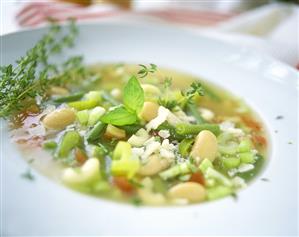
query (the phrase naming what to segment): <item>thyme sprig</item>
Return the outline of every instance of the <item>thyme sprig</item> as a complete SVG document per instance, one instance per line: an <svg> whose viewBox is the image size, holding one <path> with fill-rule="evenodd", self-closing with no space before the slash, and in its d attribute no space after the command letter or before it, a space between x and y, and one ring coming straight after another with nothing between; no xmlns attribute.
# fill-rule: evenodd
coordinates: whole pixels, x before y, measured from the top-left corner
<svg viewBox="0 0 299 237"><path fill-rule="evenodd" d="M16 113L25 107L27 103L23 103L38 96L44 97L45 93L49 86L55 84L55 85L64 84L68 81L74 79L74 74L83 73L82 58L77 56L69 58L62 66L51 62L49 57L60 52L65 48L74 46L74 40L78 34L78 30L73 20L69 23L68 32L63 32L61 27L53 21L48 32L38 41L34 47L27 51L26 55L16 61L16 67L11 64L5 66L1 66L0 71L0 118L6 118Z"/></svg>
<svg viewBox="0 0 299 237"><path fill-rule="evenodd" d="M157 65L153 64L150 64L149 67L145 65L141 64L138 65L142 68L136 73L138 74L140 78L144 78L145 77L150 73L155 73L157 70Z"/></svg>

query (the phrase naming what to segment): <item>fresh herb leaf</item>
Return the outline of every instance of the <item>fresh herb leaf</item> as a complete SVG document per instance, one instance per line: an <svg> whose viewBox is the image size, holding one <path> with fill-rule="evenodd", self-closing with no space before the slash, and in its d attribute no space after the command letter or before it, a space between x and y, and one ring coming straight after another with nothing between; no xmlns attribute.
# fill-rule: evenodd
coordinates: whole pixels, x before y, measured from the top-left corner
<svg viewBox="0 0 299 237"><path fill-rule="evenodd" d="M146 77L149 73L153 73L157 71L157 65L153 64L149 64L151 65L148 67L142 64L140 64L138 65L142 68L137 72L140 77L141 78L142 78Z"/></svg>
<svg viewBox="0 0 299 237"><path fill-rule="evenodd" d="M124 89L124 99L123 97L125 107L129 110L133 112L138 112L142 109L144 102L144 92L139 82L135 76L132 76L126 85Z"/></svg>
<svg viewBox="0 0 299 237"><path fill-rule="evenodd" d="M204 96L204 90L201 84L202 83L197 82L193 82L188 90L187 90L185 95L186 95L188 99L191 99L192 98L197 94L201 96Z"/></svg>
<svg viewBox="0 0 299 237"><path fill-rule="evenodd" d="M163 82L163 96L159 97L158 102L158 103L164 107L169 108L167 109L171 110L177 106L178 104L178 103L175 99L170 96L169 90L172 84L172 78L168 77L166 77Z"/></svg>
<svg viewBox="0 0 299 237"><path fill-rule="evenodd" d="M109 111L101 117L101 121L104 123L110 124L118 126L128 125L136 123L137 119L137 117L136 113L133 113L129 111L122 105L120 105Z"/></svg>
<svg viewBox="0 0 299 237"><path fill-rule="evenodd" d="M75 79L78 73L82 73L82 69L81 65L82 59L81 57L71 57L62 67L52 63L50 59L50 55L61 52L63 48L72 46L77 35L78 31L73 21L69 24L69 31L63 34L60 26L53 22L48 33L31 49L22 57L16 61L17 64L14 68L12 65L2 66L0 70L0 117L6 118L18 112L33 103L33 99L38 95L43 97L49 86L58 83L63 83L71 79Z"/></svg>
<svg viewBox="0 0 299 237"><path fill-rule="evenodd" d="M26 169L28 170L22 174L21 173L21 177L30 181L33 181L35 178L32 174L30 169Z"/></svg>

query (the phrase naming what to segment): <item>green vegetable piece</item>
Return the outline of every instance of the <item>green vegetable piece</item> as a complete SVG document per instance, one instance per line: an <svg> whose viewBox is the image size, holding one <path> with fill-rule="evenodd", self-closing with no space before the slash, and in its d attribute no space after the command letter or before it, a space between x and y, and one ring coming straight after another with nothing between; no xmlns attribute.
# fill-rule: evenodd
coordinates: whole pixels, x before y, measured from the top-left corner
<svg viewBox="0 0 299 237"><path fill-rule="evenodd" d="M76 116L78 120L81 125L87 125L89 117L89 111L87 110L81 110L83 111L78 111L76 114Z"/></svg>
<svg viewBox="0 0 299 237"><path fill-rule="evenodd" d="M248 163L253 164L255 161L255 154L254 154L251 152L243 152L245 153L240 153L239 156L242 163Z"/></svg>
<svg viewBox="0 0 299 237"><path fill-rule="evenodd" d="M208 159L205 159L200 163L199 168L202 173L205 173L208 168L213 168L213 166L212 162Z"/></svg>
<svg viewBox="0 0 299 237"><path fill-rule="evenodd" d="M119 141L116 146L114 150L112 159L115 160L124 160L122 159L129 160L132 155L131 145L127 142L121 141Z"/></svg>
<svg viewBox="0 0 299 237"><path fill-rule="evenodd" d="M252 148L252 142L248 139L244 139L246 140L242 140L238 147L238 151L241 152L249 152Z"/></svg>
<svg viewBox="0 0 299 237"><path fill-rule="evenodd" d="M229 155L233 155L237 153L238 151L238 144L235 142L227 142L227 143L223 145L219 145L218 147L218 151L222 154Z"/></svg>
<svg viewBox="0 0 299 237"><path fill-rule="evenodd" d="M62 138L57 151L58 157L62 158L67 157L72 149L81 144L81 138L79 133L75 131L67 131Z"/></svg>
<svg viewBox="0 0 299 237"><path fill-rule="evenodd" d="M105 113L105 109L102 107L98 106L94 108L93 108L90 113L89 115L88 122L88 126L92 126L96 124L100 119L103 114Z"/></svg>
<svg viewBox="0 0 299 237"><path fill-rule="evenodd" d="M82 92L78 92L80 93L77 93L61 97L55 98L53 101L56 103L62 103L71 102L79 100L83 97L84 93Z"/></svg>
<svg viewBox="0 0 299 237"><path fill-rule="evenodd" d="M114 107L114 109L109 111L101 117L101 121L104 123L110 124L118 126L129 125L136 123L137 119L137 117L136 113L132 113L128 111L125 107L121 106L117 106L119 107Z"/></svg>
<svg viewBox="0 0 299 237"><path fill-rule="evenodd" d="M138 159L132 159L132 151L131 146L128 142L120 141L119 141L114 150L112 160L113 158L111 165L111 171L113 175L118 176L122 175L126 176L130 179L131 178L136 174L140 167L140 163Z"/></svg>
<svg viewBox="0 0 299 237"><path fill-rule="evenodd" d="M88 132L86 136L87 140L87 141L91 143L96 141L96 140L100 138L100 136L104 130L106 126L105 124L100 121L98 122L97 122L93 128Z"/></svg>
<svg viewBox="0 0 299 237"><path fill-rule="evenodd" d="M240 164L240 159L235 157L231 157L229 158L223 158L222 160L224 167L228 169L237 168Z"/></svg>
<svg viewBox="0 0 299 237"><path fill-rule="evenodd" d="M113 160L111 164L111 171L113 175L118 176L126 176L130 179L131 178L136 174L140 167L140 163L138 159L122 159L120 160Z"/></svg>
<svg viewBox="0 0 299 237"><path fill-rule="evenodd" d="M202 118L202 117L199 111L198 110L197 105L195 103L189 102L189 104L188 102L186 106L187 108L187 112L189 112L194 118L195 116L195 118L197 122L197 124L202 124L207 122Z"/></svg>
<svg viewBox="0 0 299 237"><path fill-rule="evenodd" d="M233 193L233 189L229 187L225 186L218 186L216 187L207 189L207 196L208 200L214 200L228 196L232 194Z"/></svg>
<svg viewBox="0 0 299 237"><path fill-rule="evenodd" d="M213 133L217 136L220 132L220 130L219 125L215 124L196 124L198 125L184 123L180 123L176 125L176 132L181 135L197 135L200 131L207 130L211 131Z"/></svg>
<svg viewBox="0 0 299 237"><path fill-rule="evenodd" d="M164 180L170 179L175 177L179 175L187 174L191 172L191 170L188 163L183 163L174 166L160 173L159 176Z"/></svg>
<svg viewBox="0 0 299 237"><path fill-rule="evenodd" d="M48 149L51 150L56 148L57 147L57 143L54 141L47 141L43 143L43 147L44 149Z"/></svg>
<svg viewBox="0 0 299 237"><path fill-rule="evenodd" d="M176 132L176 128L168 123L166 122L164 122L164 123L160 125L157 129L158 131L161 130L168 130L170 133L170 138L178 141L182 141L182 140L187 137L182 135L181 135Z"/></svg>
<svg viewBox="0 0 299 237"><path fill-rule="evenodd" d="M96 100L99 104L102 100L102 98L101 91L89 91L88 93L83 96L88 100Z"/></svg>
<svg viewBox="0 0 299 237"><path fill-rule="evenodd" d="M124 95L123 99L125 107L129 109L130 111L137 112L137 113L142 109L144 102L144 92L139 82L135 76L132 76L124 88Z"/></svg>
<svg viewBox="0 0 299 237"><path fill-rule="evenodd" d="M138 130L142 128L144 126L142 126L138 124L133 124L135 125L131 125L119 126L119 128L125 130L126 134L130 136L130 135L135 134Z"/></svg>
<svg viewBox="0 0 299 237"><path fill-rule="evenodd" d="M208 178L212 178L216 180L220 183L224 185L229 187L233 186L233 185L230 179L229 179L225 176L213 168L208 168L205 173L206 177Z"/></svg>
<svg viewBox="0 0 299 237"><path fill-rule="evenodd" d="M99 158L104 157L104 155L108 154L108 150L106 149L104 145L100 144L96 145L94 145L90 146L90 153L92 157L96 157Z"/></svg>
<svg viewBox="0 0 299 237"><path fill-rule="evenodd" d="M95 107L96 105L97 107L98 101L96 100L93 99L89 100L77 101L68 103L69 106L73 108L75 108L75 109L80 111L81 110L91 109Z"/></svg>
<svg viewBox="0 0 299 237"><path fill-rule="evenodd" d="M194 139L191 139L187 138L183 140L182 140L180 144L179 145L179 150L180 154L184 157L188 156L192 145L194 143Z"/></svg>

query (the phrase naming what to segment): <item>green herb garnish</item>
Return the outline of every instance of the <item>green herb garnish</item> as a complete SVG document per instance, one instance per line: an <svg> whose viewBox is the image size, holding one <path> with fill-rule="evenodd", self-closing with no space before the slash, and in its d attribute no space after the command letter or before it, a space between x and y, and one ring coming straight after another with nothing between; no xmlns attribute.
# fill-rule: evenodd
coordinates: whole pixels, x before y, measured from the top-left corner
<svg viewBox="0 0 299 237"><path fill-rule="evenodd" d="M157 71L157 66L154 64L150 64L150 66L148 67L142 64L140 64L138 65L142 68L138 71L138 76L139 74L140 78L142 78L146 77L149 73L153 73Z"/></svg>
<svg viewBox="0 0 299 237"><path fill-rule="evenodd" d="M142 109L144 102L144 94L143 90L140 85L139 81L137 80L135 76L132 76L126 85L124 89L124 105L115 106L104 115L101 117L101 121L104 123L120 126L135 124L137 122L138 118L137 113Z"/></svg>
<svg viewBox="0 0 299 237"><path fill-rule="evenodd" d="M57 65L51 62L50 57L52 54L60 53L64 48L73 46L74 40L78 33L78 30L73 21L71 21L68 32L63 34L60 26L53 22L48 33L31 49L27 52L25 56L16 61L17 65L15 67L11 64L0 68L0 117L6 118L16 113L25 108L34 102L33 99L37 96L44 97L46 91L50 85L64 84L77 78L78 74L82 74L83 70L82 62L82 58L77 56L70 58L60 66Z"/></svg>

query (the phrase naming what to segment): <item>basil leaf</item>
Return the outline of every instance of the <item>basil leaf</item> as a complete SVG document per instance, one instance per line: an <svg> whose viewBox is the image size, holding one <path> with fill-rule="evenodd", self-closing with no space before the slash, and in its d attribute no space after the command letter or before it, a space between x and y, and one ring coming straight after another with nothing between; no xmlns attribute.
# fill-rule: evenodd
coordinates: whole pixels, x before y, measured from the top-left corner
<svg viewBox="0 0 299 237"><path fill-rule="evenodd" d="M142 109L144 102L144 92L139 82L135 76L132 76L126 85L124 89L124 99L123 97L124 104L127 109L131 111L138 112Z"/></svg>
<svg viewBox="0 0 299 237"><path fill-rule="evenodd" d="M133 124L137 121L137 118L136 113L132 113L125 108L125 107L121 105L122 106L114 107L114 109L109 111L105 114L102 116L100 120L104 123L110 124L118 126L128 125Z"/></svg>

